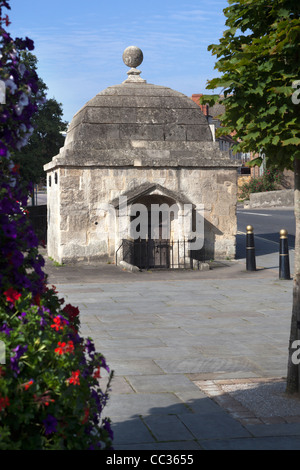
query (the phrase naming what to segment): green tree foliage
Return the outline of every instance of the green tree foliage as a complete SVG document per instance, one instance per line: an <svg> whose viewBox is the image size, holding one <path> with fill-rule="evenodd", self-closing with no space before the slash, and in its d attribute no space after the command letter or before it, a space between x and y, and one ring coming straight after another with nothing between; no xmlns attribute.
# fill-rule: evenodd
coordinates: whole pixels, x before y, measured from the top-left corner
<svg viewBox="0 0 300 470"><path fill-rule="evenodd" d="M67 130L67 122L63 121L63 115L62 104L58 103L54 98L48 99L46 97L47 86L39 77L39 93L44 98L43 103L39 104L37 112L32 120L33 132L27 145L14 155L14 159L15 163L20 165L19 169L21 178L26 182L37 183L45 176L43 166L51 160L53 156L57 155L64 142L64 137L62 133ZM26 69L32 70L36 70L37 66L37 58L31 53L27 52L23 52L22 57Z"/></svg>
<svg viewBox="0 0 300 470"><path fill-rule="evenodd" d="M34 131L27 145L21 150L15 154L14 161L20 165L20 176L27 182L38 183L44 176L43 166L51 160L53 156L57 155L64 142L64 137L61 132L66 131L66 123L62 121L62 106L54 99L47 99L44 104L40 105L39 109L33 120Z"/></svg>
<svg viewBox="0 0 300 470"><path fill-rule="evenodd" d="M224 10L227 28L218 44L212 44L208 48L217 59L215 66L221 75L209 81L206 88L211 90L222 89L222 103L225 107L225 112L220 118L223 126L220 130L223 134L235 132L234 139L237 143L236 151L253 152L259 154L265 153L268 168L286 169L294 169L295 179L295 208L296 230L293 305L289 350L287 386L287 391L300 393L300 366L293 363L292 355L295 342L300 340L300 146L300 123L299 119L300 101L299 91L300 85L300 18L300 3L294 0L228 0L229 6ZM220 96L204 95L199 102L213 104L220 101ZM253 164L261 164L261 156L253 160Z"/></svg>
<svg viewBox="0 0 300 470"><path fill-rule="evenodd" d="M208 49L218 58L215 67L222 75L208 82L207 89L223 88L224 97L222 103L226 110L221 119L223 127L220 131L224 134L236 131L234 138L237 142L236 151L252 152L264 152L267 156L269 166L273 165L280 169L293 168L293 160L300 157L300 138L299 107L296 103L298 94L294 84L300 79L299 68L300 56L299 52L300 34L300 3L293 0L228 0L230 6L224 10L227 28L218 44L210 45ZM219 96L204 95L200 102L213 104L219 100Z"/></svg>

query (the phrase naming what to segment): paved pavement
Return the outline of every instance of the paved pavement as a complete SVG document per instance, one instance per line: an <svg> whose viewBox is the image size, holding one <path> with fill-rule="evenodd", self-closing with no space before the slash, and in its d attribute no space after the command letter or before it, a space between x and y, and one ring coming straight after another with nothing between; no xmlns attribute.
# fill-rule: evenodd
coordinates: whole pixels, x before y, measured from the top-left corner
<svg viewBox="0 0 300 470"><path fill-rule="evenodd" d="M244 259L213 264L211 271L165 271L132 273L113 265L55 266L46 256L46 269L50 284L54 284L65 301L81 308L82 335L92 337L98 351L104 354L109 365L114 371L110 400L104 414L110 417L113 423L115 450L186 451L229 449L239 450L274 449L300 450L300 399L285 396L285 382L292 301L292 280L278 280L278 245L258 239L257 272L246 272ZM292 273L293 255L291 251L290 260ZM103 376L102 383L104 387L107 379Z"/></svg>

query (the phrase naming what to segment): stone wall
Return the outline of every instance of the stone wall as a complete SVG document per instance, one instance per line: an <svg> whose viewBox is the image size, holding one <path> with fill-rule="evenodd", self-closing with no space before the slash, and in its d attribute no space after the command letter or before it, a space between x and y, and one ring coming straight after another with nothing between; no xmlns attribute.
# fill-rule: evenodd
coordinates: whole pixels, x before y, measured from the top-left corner
<svg viewBox="0 0 300 470"><path fill-rule="evenodd" d="M250 208L286 207L290 207L294 206L294 192L293 188L288 190L283 190L254 193L250 194L250 200L245 203L245 207Z"/></svg>
<svg viewBox="0 0 300 470"><path fill-rule="evenodd" d="M214 141L207 120L197 105L185 95L166 87L148 84L143 80L127 80L121 84L112 86L100 92L78 111L69 126L64 146L44 168L53 181L55 172L59 175L57 182L48 187L49 205L48 254L60 262L103 260L114 261L116 252L123 238L128 236L127 227L132 228L130 215L121 213L118 201L120 194L129 198L129 206L143 199L148 207L154 196L156 200L176 206L179 212L172 222L169 237L181 242L186 235L190 239L192 234L187 228L197 221L198 207L204 207L206 256L210 258L232 258L235 254L237 179L237 163L230 159L228 153L220 151L218 143ZM193 207L191 214L184 214L185 203Z"/></svg>
<svg viewBox="0 0 300 470"><path fill-rule="evenodd" d="M235 168L228 169L202 168L160 168L138 167L126 168L118 167L112 168L90 167L68 167L57 169L48 173L48 253L54 259L62 263L78 261L106 260L114 261L116 251L120 242L116 225L117 219L111 204L120 195L137 188L137 192L145 183L157 185L162 189L161 194L174 194L173 201L179 204L180 196L184 195L185 200L197 206L204 204L205 228L205 247L208 258L234 258L235 254L237 176ZM55 171L58 177L55 183ZM49 176L51 176L51 187L49 183ZM179 237L179 232L172 235ZM154 189L151 194L156 194Z"/></svg>

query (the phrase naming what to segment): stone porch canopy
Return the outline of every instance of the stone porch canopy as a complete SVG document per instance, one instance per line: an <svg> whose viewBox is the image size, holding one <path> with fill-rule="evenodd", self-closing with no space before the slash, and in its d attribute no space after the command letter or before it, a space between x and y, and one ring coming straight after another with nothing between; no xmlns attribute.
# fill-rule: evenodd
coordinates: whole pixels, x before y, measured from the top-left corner
<svg viewBox="0 0 300 470"><path fill-rule="evenodd" d="M213 241L207 232L207 246L224 256L234 256L236 221L235 217L236 195L236 163L230 159L228 154L219 150L218 143L214 142L208 123L199 106L186 96L167 87L149 84L140 76L141 72L137 68L143 58L141 50L131 45L124 51L123 60L129 68L128 77L123 83L106 88L85 104L75 115L68 129L64 147L44 168L47 173L48 193L48 251L50 256L63 263L69 260L113 259L120 240L117 233L107 230L107 220L97 218L97 207L102 203L115 204L120 195L127 193L138 197L146 187L145 195L152 192L148 189L154 185L162 190L162 194L172 194L174 202L189 201L194 205L203 204L211 226L217 226L220 248L215 236Z"/></svg>

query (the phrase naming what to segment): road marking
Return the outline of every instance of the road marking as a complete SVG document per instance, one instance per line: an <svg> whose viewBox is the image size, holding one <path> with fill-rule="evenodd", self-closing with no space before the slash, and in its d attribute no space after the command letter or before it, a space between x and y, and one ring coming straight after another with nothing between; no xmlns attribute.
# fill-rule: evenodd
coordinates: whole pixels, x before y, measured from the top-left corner
<svg viewBox="0 0 300 470"><path fill-rule="evenodd" d="M273 240L270 240L266 238L262 237L258 235L255 235L255 239L256 238L275 244L277 244L277 245L281 242L277 242ZM246 235L246 233L245 232L237 231L237 235ZM290 253L291 252L293 252L296 250L293 248L289 248Z"/></svg>
<svg viewBox="0 0 300 470"><path fill-rule="evenodd" d="M237 213L246 214L254 215L263 216L270 217L273 215L269 214L255 213L249 212L237 211Z"/></svg>
<svg viewBox="0 0 300 470"><path fill-rule="evenodd" d="M273 240L270 240L266 238L262 237L258 235L254 235L256 236L254 237L268 242L277 244L277 245L280 243ZM240 235L246 235L246 233L245 232L237 231L237 234Z"/></svg>

